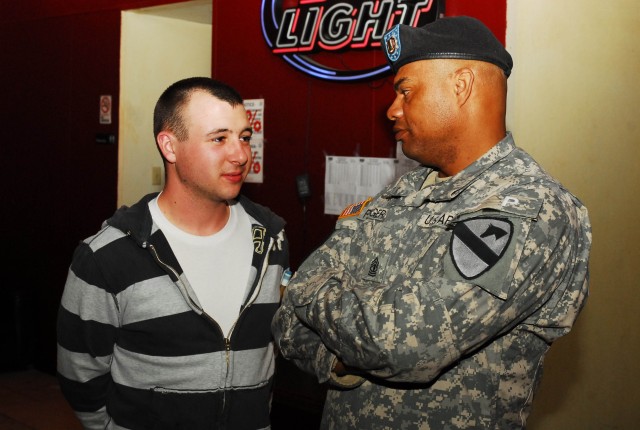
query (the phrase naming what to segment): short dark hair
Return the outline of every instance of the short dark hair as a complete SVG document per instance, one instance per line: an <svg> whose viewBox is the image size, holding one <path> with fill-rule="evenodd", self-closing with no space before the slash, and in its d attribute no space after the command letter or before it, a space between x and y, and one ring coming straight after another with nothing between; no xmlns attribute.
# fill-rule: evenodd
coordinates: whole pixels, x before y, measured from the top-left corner
<svg viewBox="0 0 640 430"><path fill-rule="evenodd" d="M233 107L243 103L243 99L235 89L225 83L206 77L191 77L176 82L171 85L162 93L157 102L154 110L153 125L154 137L157 137L159 133L165 130L169 130L173 132L179 140L183 141L188 138L188 131L181 114L183 106L187 103L191 95L197 91L203 91L219 99L228 103Z"/></svg>

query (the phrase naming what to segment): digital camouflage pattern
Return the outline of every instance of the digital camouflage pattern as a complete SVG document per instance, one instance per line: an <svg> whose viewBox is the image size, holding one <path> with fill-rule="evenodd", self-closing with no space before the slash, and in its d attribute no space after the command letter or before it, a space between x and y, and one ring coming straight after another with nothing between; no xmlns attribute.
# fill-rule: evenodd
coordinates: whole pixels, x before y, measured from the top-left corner
<svg viewBox="0 0 640 430"><path fill-rule="evenodd" d="M379 194L357 213L339 218L334 234L302 264L290 283L272 326L280 352L302 369L316 375L320 382L332 381L325 405L322 427L328 429L524 429L534 393L541 376L544 356L552 342L569 331L588 296L588 259L592 235L586 208L514 143L511 134L465 170L446 181L421 187L432 169L422 167L412 170ZM359 374L339 377L330 371L337 357Z"/></svg>

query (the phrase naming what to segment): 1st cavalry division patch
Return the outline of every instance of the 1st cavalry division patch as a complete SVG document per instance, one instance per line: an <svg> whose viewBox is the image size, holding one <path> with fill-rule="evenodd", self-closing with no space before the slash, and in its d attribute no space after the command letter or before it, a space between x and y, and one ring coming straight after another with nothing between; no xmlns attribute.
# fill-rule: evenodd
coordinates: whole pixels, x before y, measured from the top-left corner
<svg viewBox="0 0 640 430"><path fill-rule="evenodd" d="M457 223L454 228L451 243L451 253L453 262L460 274L466 279L472 279L476 278L490 269L500 260L508 246L514 231L512 223L506 219L486 218L474 218Z"/></svg>

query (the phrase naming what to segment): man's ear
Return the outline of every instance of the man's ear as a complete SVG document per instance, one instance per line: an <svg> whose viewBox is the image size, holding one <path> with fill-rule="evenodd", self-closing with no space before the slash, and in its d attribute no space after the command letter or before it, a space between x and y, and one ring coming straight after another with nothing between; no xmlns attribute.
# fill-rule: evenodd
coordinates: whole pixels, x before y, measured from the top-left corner
<svg viewBox="0 0 640 430"><path fill-rule="evenodd" d="M455 93L458 99L458 105L461 106L465 104L471 95L475 78L475 74L472 69L466 67L457 70L455 76Z"/></svg>
<svg viewBox="0 0 640 430"><path fill-rule="evenodd" d="M174 146L177 141L176 137L170 132L163 131L158 134L156 138L156 142L160 151L165 159L170 163L175 163L176 159Z"/></svg>

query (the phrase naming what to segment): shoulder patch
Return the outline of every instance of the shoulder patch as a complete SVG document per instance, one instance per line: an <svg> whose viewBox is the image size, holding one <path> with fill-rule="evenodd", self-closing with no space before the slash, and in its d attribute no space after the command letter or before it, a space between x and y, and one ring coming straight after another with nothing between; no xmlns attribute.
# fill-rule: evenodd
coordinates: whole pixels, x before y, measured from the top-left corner
<svg viewBox="0 0 640 430"><path fill-rule="evenodd" d="M342 212L339 217L339 219L359 215L362 211L372 200L372 198L368 198L367 200L347 206Z"/></svg>
<svg viewBox="0 0 640 430"><path fill-rule="evenodd" d="M508 219L492 218L475 218L455 223L451 240L451 256L454 264L459 273L466 279L474 279L492 268L502 257L510 242L514 232L513 224Z"/></svg>

